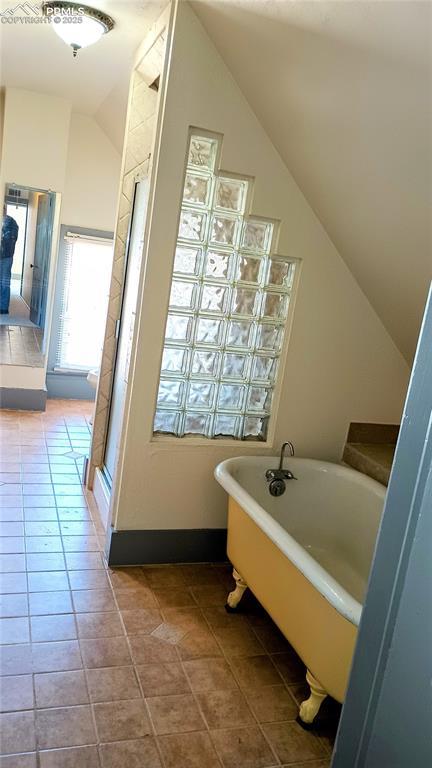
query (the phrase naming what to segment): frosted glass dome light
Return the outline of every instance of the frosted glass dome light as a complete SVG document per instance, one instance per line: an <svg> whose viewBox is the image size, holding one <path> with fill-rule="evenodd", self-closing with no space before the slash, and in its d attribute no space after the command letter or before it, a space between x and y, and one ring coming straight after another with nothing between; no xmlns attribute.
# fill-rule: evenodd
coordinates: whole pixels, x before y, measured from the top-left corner
<svg viewBox="0 0 432 768"><path fill-rule="evenodd" d="M95 43L105 34L114 28L114 22L112 18L98 10L78 3L60 2L47 2L42 5L44 15L50 19L54 30L61 39L73 48L73 56L75 57L79 49L86 47Z"/></svg>

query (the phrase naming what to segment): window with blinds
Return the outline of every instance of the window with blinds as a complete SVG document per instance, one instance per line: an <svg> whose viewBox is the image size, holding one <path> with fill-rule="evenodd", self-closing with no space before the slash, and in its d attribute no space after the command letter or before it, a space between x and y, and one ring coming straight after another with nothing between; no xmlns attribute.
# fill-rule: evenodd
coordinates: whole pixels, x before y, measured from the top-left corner
<svg viewBox="0 0 432 768"><path fill-rule="evenodd" d="M75 234L69 231L65 237L66 243L62 292L56 355L56 369L71 371L86 371L99 367L102 352L109 293L112 262L113 244L111 240Z"/></svg>

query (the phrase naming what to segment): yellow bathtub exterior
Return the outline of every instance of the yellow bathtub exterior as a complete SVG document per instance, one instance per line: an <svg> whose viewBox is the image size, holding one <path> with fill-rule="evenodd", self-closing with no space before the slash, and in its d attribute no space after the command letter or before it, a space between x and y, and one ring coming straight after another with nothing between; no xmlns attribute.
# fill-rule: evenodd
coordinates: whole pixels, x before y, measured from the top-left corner
<svg viewBox="0 0 432 768"><path fill-rule="evenodd" d="M228 555L231 562L304 662L308 669L329 695L341 703L344 699L358 628L339 614L250 517L235 500L230 497L228 519Z"/></svg>

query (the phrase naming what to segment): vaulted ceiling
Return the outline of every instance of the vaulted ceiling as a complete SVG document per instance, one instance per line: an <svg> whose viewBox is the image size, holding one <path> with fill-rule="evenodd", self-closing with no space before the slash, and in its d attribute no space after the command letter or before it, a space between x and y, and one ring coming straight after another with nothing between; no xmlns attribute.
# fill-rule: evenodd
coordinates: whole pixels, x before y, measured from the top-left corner
<svg viewBox="0 0 432 768"><path fill-rule="evenodd" d="M432 3L359 0L355 2L294 0L200 0L192 5L295 179L406 360L412 360L432 269L431 238L432 140Z"/></svg>
<svg viewBox="0 0 432 768"><path fill-rule="evenodd" d="M406 359L411 362L432 270L431 190L432 186L432 6L431 2L377 0L199 0L191 3L236 80L341 255ZM73 59L70 51L47 25L0 25L0 83L64 96L72 102L75 111L93 115L117 148L121 152L129 75L134 52L165 5L167 0L98 0L97 6L115 18L116 30ZM11 5L10 0L0 0L0 12Z"/></svg>
<svg viewBox="0 0 432 768"><path fill-rule="evenodd" d="M73 58L71 50L54 32L49 24L33 23L0 24L0 85L38 91L64 97L71 102L74 111L95 117L116 147L121 152L129 80L134 54L150 28L167 4L167 0L97 0L95 5L114 19L116 28L96 44L80 51L77 57ZM18 0L0 0L0 12L16 7L14 15L26 19L34 18L33 7L40 10L41 2L26 1L20 5Z"/></svg>

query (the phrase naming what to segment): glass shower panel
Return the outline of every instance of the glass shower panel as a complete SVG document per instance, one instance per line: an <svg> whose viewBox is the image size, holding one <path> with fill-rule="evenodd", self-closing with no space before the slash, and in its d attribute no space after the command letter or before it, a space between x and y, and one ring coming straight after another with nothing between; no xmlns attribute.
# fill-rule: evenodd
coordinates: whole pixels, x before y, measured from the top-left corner
<svg viewBox="0 0 432 768"><path fill-rule="evenodd" d="M220 144L215 138L193 134L190 140L182 206L174 264L154 428L155 433L183 437L189 435L213 439L266 440L267 432L294 275L295 261L271 253L275 225L274 221L248 216L246 211L250 183L248 179L218 173L216 167Z"/></svg>

